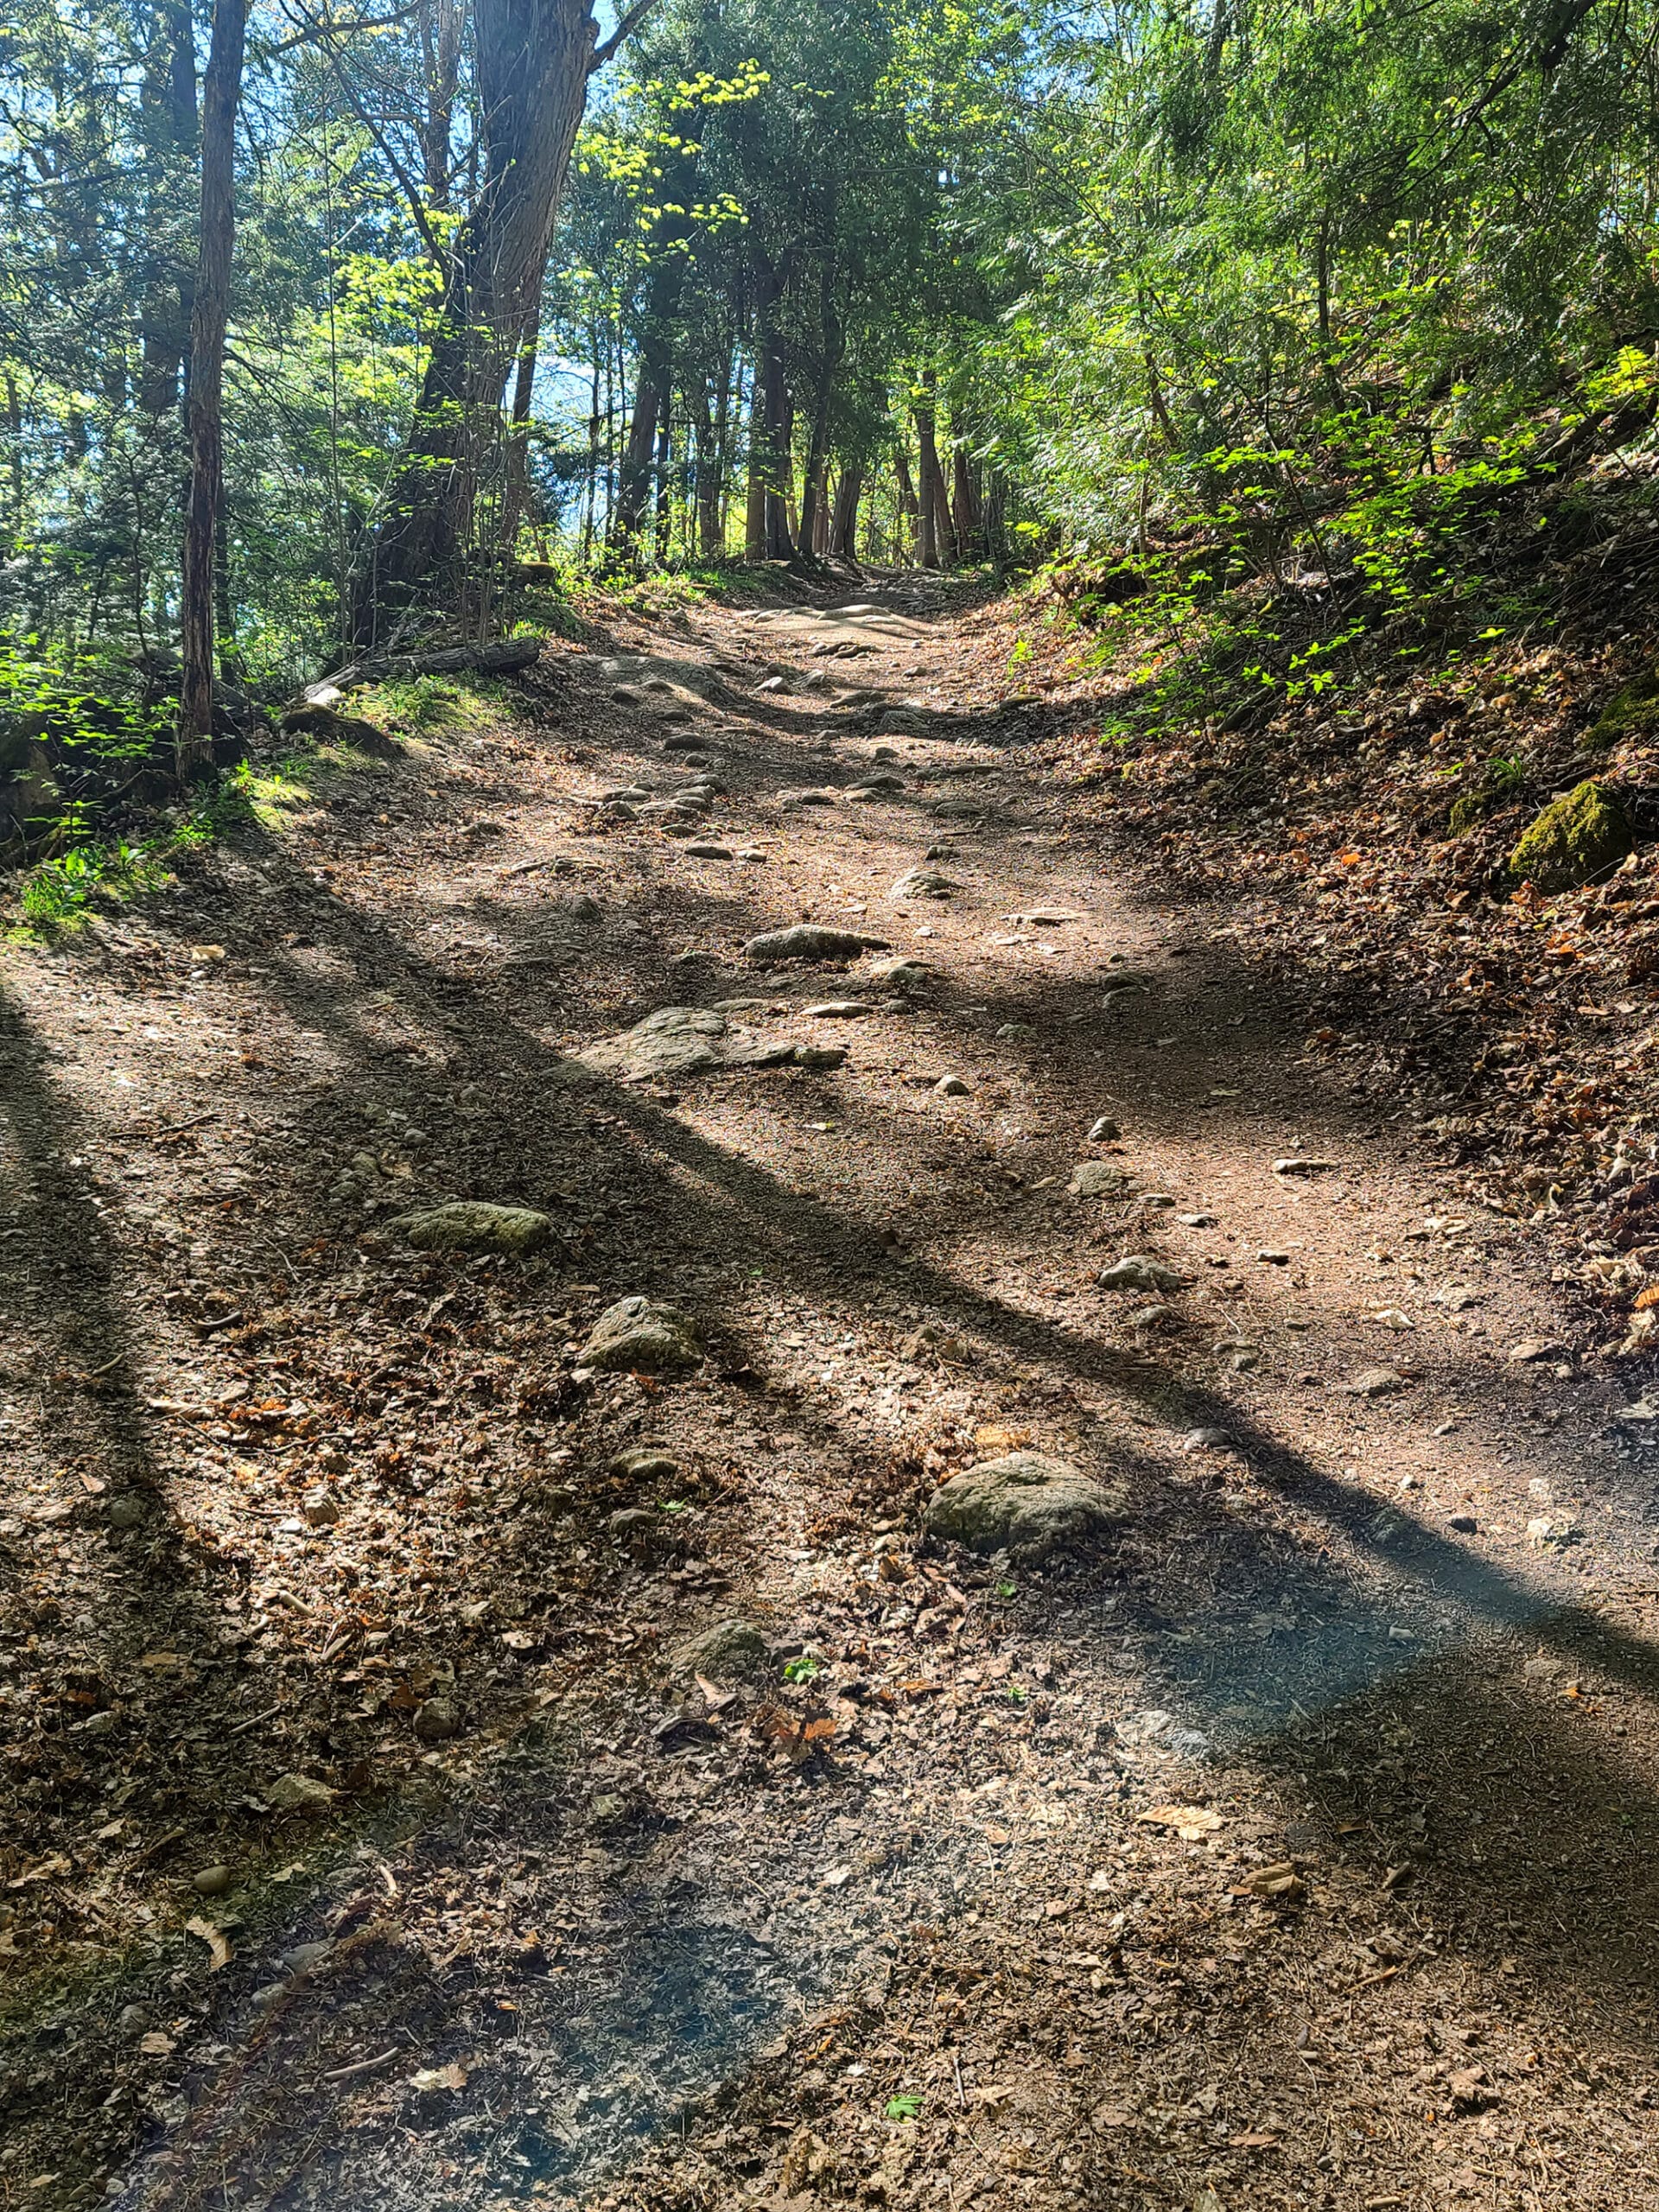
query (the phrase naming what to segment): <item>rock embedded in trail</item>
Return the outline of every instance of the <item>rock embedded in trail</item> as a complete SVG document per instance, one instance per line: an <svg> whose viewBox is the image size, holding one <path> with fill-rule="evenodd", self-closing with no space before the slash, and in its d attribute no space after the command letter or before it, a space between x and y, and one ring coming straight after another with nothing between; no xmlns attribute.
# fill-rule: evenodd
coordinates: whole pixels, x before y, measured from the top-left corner
<svg viewBox="0 0 1659 2212"><path fill-rule="evenodd" d="M681 847L682 854L687 857L712 860L730 860L734 856L731 849L719 843L707 841L697 841Z"/></svg>
<svg viewBox="0 0 1659 2212"><path fill-rule="evenodd" d="M795 1047L791 1056L793 1065L808 1069L827 1070L842 1065L847 1058L847 1048L842 1046L821 1046L804 1044Z"/></svg>
<svg viewBox="0 0 1659 2212"><path fill-rule="evenodd" d="M745 943L745 956L760 964L775 964L792 960L819 960L830 958L850 958L868 949L887 950L887 942L857 933L813 924L801 924L758 935Z"/></svg>
<svg viewBox="0 0 1659 2212"><path fill-rule="evenodd" d="M874 963L869 972L873 981L902 991L918 988L931 980L932 970L924 963L905 957L900 957Z"/></svg>
<svg viewBox="0 0 1659 2212"><path fill-rule="evenodd" d="M805 1018L832 1019L856 1019L868 1014L874 1010L868 1002L854 1000L835 1000L808 1005L803 1011Z"/></svg>
<svg viewBox="0 0 1659 2212"><path fill-rule="evenodd" d="M639 1082L665 1077L683 1077L720 1065L726 1057L713 1040L724 1038L728 1027L722 1015L710 1009L671 1006L659 1009L617 1037L600 1040L576 1056L582 1065L598 1073L618 1075L626 1082Z"/></svg>
<svg viewBox="0 0 1659 2212"><path fill-rule="evenodd" d="M1406 1386L1407 1377L1393 1368L1380 1367L1362 1370L1348 1382L1333 1386L1342 1394L1369 1397L1388 1395Z"/></svg>
<svg viewBox="0 0 1659 2212"><path fill-rule="evenodd" d="M267 1805L274 1811L299 1813L312 1815L320 1815L332 1805L338 1793L329 1785L302 1773L289 1771L264 1788L262 1794Z"/></svg>
<svg viewBox="0 0 1659 2212"><path fill-rule="evenodd" d="M398 1216L387 1225L418 1250L449 1250L480 1253L527 1254L548 1243L555 1230L552 1217L536 1209L480 1201L459 1200Z"/></svg>
<svg viewBox="0 0 1659 2212"><path fill-rule="evenodd" d="M681 1471L678 1461L656 1447L643 1446L627 1449L613 1456L608 1463L607 1471L612 1475L638 1481L665 1481L674 1479Z"/></svg>
<svg viewBox="0 0 1659 2212"><path fill-rule="evenodd" d="M941 1096L963 1096L970 1095L969 1084L961 1077L952 1075L947 1075L939 1078L932 1086L933 1094Z"/></svg>
<svg viewBox="0 0 1659 2212"><path fill-rule="evenodd" d="M1169 1293L1185 1287L1186 1278L1148 1256L1139 1255L1128 1256L1103 1270L1096 1280L1101 1287L1110 1290L1149 1293Z"/></svg>
<svg viewBox="0 0 1659 2212"><path fill-rule="evenodd" d="M950 1539L982 1554L1005 1551L1030 1562L1105 1535L1123 1518L1124 1498L1067 1463L1036 1452L1018 1452L968 1468L944 1484L927 1505L923 1523L931 1536Z"/></svg>
<svg viewBox="0 0 1659 2212"><path fill-rule="evenodd" d="M578 1355L578 1364L607 1372L634 1371L653 1375L683 1371L700 1365L705 1355L693 1321L679 1309L636 1294L616 1301L601 1315Z"/></svg>
<svg viewBox="0 0 1659 2212"><path fill-rule="evenodd" d="M918 898L944 899L953 895L963 887L959 883L935 871L917 868L910 870L895 880L888 893L890 899L899 901Z"/></svg>
<svg viewBox="0 0 1659 2212"><path fill-rule="evenodd" d="M1116 1121L1109 1116L1102 1116L1096 1120L1088 1131L1086 1141L1091 1142L1110 1141L1121 1138L1122 1133L1120 1126Z"/></svg>
<svg viewBox="0 0 1659 2212"><path fill-rule="evenodd" d="M1113 1163L1105 1161L1085 1161L1076 1164L1067 1188L1069 1195L1082 1197L1117 1196L1127 1185L1130 1179L1125 1171Z"/></svg>
<svg viewBox="0 0 1659 2212"><path fill-rule="evenodd" d="M715 1624L677 1644L671 1657L675 1672L687 1678L700 1674L714 1680L752 1677L766 1670L771 1657L766 1639L757 1627L741 1618L730 1618Z"/></svg>

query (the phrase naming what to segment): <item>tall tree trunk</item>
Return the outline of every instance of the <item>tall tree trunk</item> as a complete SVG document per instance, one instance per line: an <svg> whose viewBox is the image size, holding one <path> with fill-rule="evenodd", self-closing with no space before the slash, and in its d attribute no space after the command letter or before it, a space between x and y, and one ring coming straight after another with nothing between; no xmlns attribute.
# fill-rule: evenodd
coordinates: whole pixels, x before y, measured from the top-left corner
<svg viewBox="0 0 1659 2212"><path fill-rule="evenodd" d="M426 107L416 126L422 151L423 182L428 207L446 211L449 204L453 117L458 87L462 34L462 10L459 0L422 0L417 18L422 52Z"/></svg>
<svg viewBox="0 0 1659 2212"><path fill-rule="evenodd" d="M763 561L766 555L766 401L758 360L752 379L749 419L749 442L745 526L745 557L751 561Z"/></svg>
<svg viewBox="0 0 1659 2212"><path fill-rule="evenodd" d="M181 678L175 770L181 785L198 776L210 765L214 668L215 538L222 489L222 381L234 238L234 141L245 44L246 0L216 0L209 57L203 88L200 232L193 319L188 410L190 464L181 588Z"/></svg>
<svg viewBox="0 0 1659 2212"><path fill-rule="evenodd" d="M953 557L954 538L944 475L937 448L934 393L936 377L931 369L923 377L924 397L915 409L920 456L920 504L922 521L922 564L926 567L945 566Z"/></svg>
<svg viewBox="0 0 1659 2212"><path fill-rule="evenodd" d="M905 449L900 446L896 453L895 469L898 488L898 511L900 536L906 517L913 522L913 543L916 557L920 560L925 535L931 539L931 524L925 524L922 507L916 493Z"/></svg>
<svg viewBox="0 0 1659 2212"><path fill-rule="evenodd" d="M595 57L593 22L584 0L475 0L475 68L481 124L483 172L478 194L457 238L454 264L427 364L406 460L362 569L354 596L354 632L359 645L372 642L427 585L457 586L472 530L481 467L500 433L500 409L505 382L539 291L554 219Z"/></svg>
<svg viewBox="0 0 1659 2212"><path fill-rule="evenodd" d="M747 543L750 559L792 559L795 549L790 526L791 416L782 346L774 320L784 293L783 277L770 264L761 263L756 271L756 354L751 422L750 477Z"/></svg>
<svg viewBox="0 0 1659 2212"><path fill-rule="evenodd" d="M983 544L980 504L974 480L973 471L963 443L958 440L954 443L953 456L954 495L953 503L954 531L958 559L969 563L982 556Z"/></svg>
<svg viewBox="0 0 1659 2212"><path fill-rule="evenodd" d="M849 464L843 471L838 483L830 531L829 551L831 556L854 562L857 559L855 541L857 511L862 486L862 466Z"/></svg>
<svg viewBox="0 0 1659 2212"><path fill-rule="evenodd" d="M829 418L832 397L842 352L842 329L834 301L834 262L827 257L821 276L820 316L821 356L806 463L801 514L800 540L803 551L816 552L820 534L818 526L827 464Z"/></svg>
<svg viewBox="0 0 1659 2212"><path fill-rule="evenodd" d="M671 554L672 488L671 479L672 442L671 410L665 403L658 439L656 459L656 555L658 567L665 567Z"/></svg>
<svg viewBox="0 0 1659 2212"><path fill-rule="evenodd" d="M140 340L139 406L157 423L177 407L193 311L191 284L186 270L174 260L168 248L168 219L175 202L179 169L194 151L197 135L195 54L191 13L184 0L168 0L157 11L141 99L152 181L146 196L149 259L139 308Z"/></svg>

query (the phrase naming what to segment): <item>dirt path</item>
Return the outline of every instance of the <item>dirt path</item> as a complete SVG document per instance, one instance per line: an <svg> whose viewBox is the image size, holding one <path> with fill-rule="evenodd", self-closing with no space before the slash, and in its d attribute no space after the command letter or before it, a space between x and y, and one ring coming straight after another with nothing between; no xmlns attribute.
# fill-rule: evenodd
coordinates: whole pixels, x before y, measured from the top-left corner
<svg viewBox="0 0 1659 2212"><path fill-rule="evenodd" d="M550 655L486 718L403 730L390 759L334 751L267 783L262 815L142 908L5 962L4 1495L4 1945L14 1991L0 2062L0 2204L817 2206L1624 2207L1652 2196L1656 1776L1650 1501L1622 1393L1557 1348L1547 1247L1500 1216L1457 1211L1376 1103L1333 1094L1221 911L1172 907L1136 855L1104 850L1004 695L996 615L910 582L825 607L702 612ZM1107 1543L1035 1567L925 1541L920 1513L944 1475L1021 1448L1063 1459L1126 1501ZM688 1313L709 1357L682 1380L604 1372L582 1353L601 1311L638 1294ZM397 1221L450 1197L544 1209L554 1239L529 1259L412 1250ZM760 965L749 937L806 921L879 941L849 959ZM1149 1293L1096 1281L1128 1255L1176 1279ZM687 1657L684 1639L727 1620L756 1633Z"/></svg>

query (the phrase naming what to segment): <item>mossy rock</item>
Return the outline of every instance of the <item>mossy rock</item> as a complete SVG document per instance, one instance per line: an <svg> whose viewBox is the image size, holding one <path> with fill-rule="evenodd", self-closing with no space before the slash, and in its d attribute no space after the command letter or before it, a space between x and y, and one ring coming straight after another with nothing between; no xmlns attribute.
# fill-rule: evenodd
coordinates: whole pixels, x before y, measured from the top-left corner
<svg viewBox="0 0 1659 2212"><path fill-rule="evenodd" d="M321 744L340 744L378 758L401 757L403 749L387 732L364 718L342 713L325 704L303 702L285 709L280 719L280 729L287 735L307 735Z"/></svg>
<svg viewBox="0 0 1659 2212"><path fill-rule="evenodd" d="M1659 738L1659 665L1643 671L1616 692L1604 707L1599 718L1582 734L1580 743L1586 750L1608 748L1627 740Z"/></svg>
<svg viewBox="0 0 1659 2212"><path fill-rule="evenodd" d="M1541 893L1554 893L1581 886L1613 867L1633 849L1631 825L1617 798L1592 778L1544 808L1523 834L1510 856L1509 869L1516 881L1530 881Z"/></svg>
<svg viewBox="0 0 1659 2212"><path fill-rule="evenodd" d="M479 1201L454 1201L397 1217L388 1225L417 1250L530 1254L547 1243L554 1233L552 1217L535 1209Z"/></svg>
<svg viewBox="0 0 1659 2212"><path fill-rule="evenodd" d="M1460 795L1452 804L1446 820L1450 835L1459 836L1476 827L1491 814L1500 802L1502 795L1483 785Z"/></svg>

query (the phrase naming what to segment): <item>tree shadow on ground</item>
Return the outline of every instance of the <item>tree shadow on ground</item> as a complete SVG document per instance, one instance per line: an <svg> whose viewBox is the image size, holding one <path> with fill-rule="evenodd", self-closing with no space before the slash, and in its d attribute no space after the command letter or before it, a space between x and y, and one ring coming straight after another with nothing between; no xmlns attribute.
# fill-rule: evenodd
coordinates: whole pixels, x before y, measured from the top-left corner
<svg viewBox="0 0 1659 2212"><path fill-rule="evenodd" d="M1167 1470L1109 1441L1093 1448L1095 1465L1129 1479L1150 1535L1169 1535L1189 1561L1214 1550L1242 1604L1269 1597L1328 1625L1299 1643L1294 1669L1278 1669L1313 1729L1312 1755L1357 1769L1399 1762L1380 1787L1339 1802L1360 1806L1384 1848L1421 1863L1418 1879L1447 1903L1463 1940L1497 1898L1504 1947L1558 1999L1605 1987L1619 1954L1645 1968L1645 1870L1636 1848L1618 1860L1619 1895L1564 1943L1549 1931L1524 1879L1568 1834L1570 1850L1582 1850L1608 1802L1630 1809L1638 1845L1648 1832L1649 1795L1583 1727L1530 1693L1421 1678L1453 1666L1461 1623L1438 1653L1394 1641L1390 1604L1293 1535L1273 1543L1205 1489L1167 1490ZM522 1126L494 1139L494 1162L517 1191L534 1193L582 1169L632 1205L631 1221L605 1221L579 1264L602 1263L617 1282L671 1281L680 1267L729 1236L734 1222L769 1272L817 1296L842 1298L854 1281L894 1287L893 1260L874 1231L713 1142L637 1092L582 1076L518 1021L418 955L378 938L344 904L312 887L304 892L312 925L353 977L390 981L416 1028L442 1008L448 1051L467 1065L492 1066ZM920 1264L904 1270L902 1297L952 1320L1000 1356L1146 1408L1172 1427L1224 1427L1234 1439L1262 1492L1278 1497L1338 1554L1411 1578L1425 1598L1470 1617L1483 1633L1518 1630L1632 1694L1650 1694L1656 1673L1652 1648L1398 1512L1379 1530L1376 1499L1332 1478L1253 1422L1236 1404L1132 1353L1058 1332L957 1277ZM338 1090L397 1098L423 1122L441 1123L454 1073L385 1059L355 985L318 982L266 944L264 988L333 1037L348 1072ZM1249 1638L1217 1639L1202 1676L1169 1675L1188 1719L1302 1786L1309 1756L1298 1733L1279 1734L1227 1713L1255 1677ZM1446 1855L1430 1866L1409 1821L1428 1777L1437 1789L1490 1787L1520 1827L1512 1854L1496 1862ZM75 1347L120 1340L118 1316L75 1291ZM1372 1699L1415 1701L1412 1744L1379 1749ZM769 1348L752 1322L731 1329L732 1355L765 1377ZM63 1127L54 1099L42 1092L30 1109L38 1128ZM336 1141L327 1122L338 1094L311 1105L320 1145ZM1490 1739L1519 1747L1507 1770L1478 1749ZM143 1436L119 1408L109 1425L124 1446ZM251 844L266 866L280 872L280 854ZM206 2171L212 2134L194 2139ZM1640 2019L1634 1991L1616 2000ZM321 1211L307 1228L330 1230Z"/></svg>

